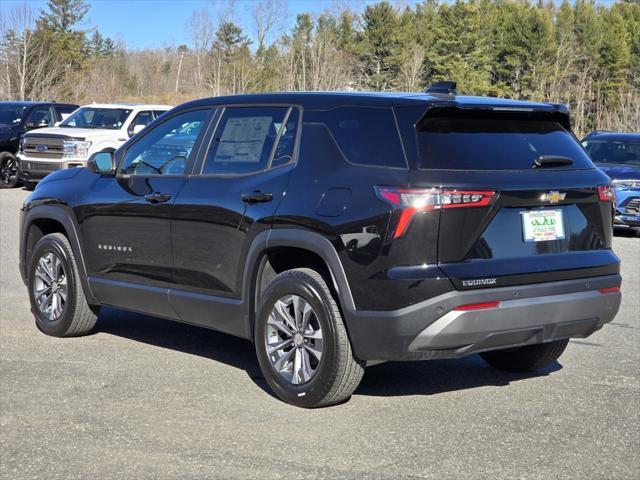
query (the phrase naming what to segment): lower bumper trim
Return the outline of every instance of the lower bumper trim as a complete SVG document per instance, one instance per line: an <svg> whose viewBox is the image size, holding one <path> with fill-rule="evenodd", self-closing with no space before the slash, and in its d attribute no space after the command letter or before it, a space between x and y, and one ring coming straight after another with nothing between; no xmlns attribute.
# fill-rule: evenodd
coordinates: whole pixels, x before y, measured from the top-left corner
<svg viewBox="0 0 640 480"><path fill-rule="evenodd" d="M602 293L598 290L621 285L619 274L577 280L501 288L451 292L402 310L390 312L346 312L347 324L356 355L363 360L412 360L438 358L456 358L483 351L514 347L574 337L585 338L615 318L620 306L621 296L620 292ZM500 300L500 307L478 310L454 310L455 306Z"/></svg>

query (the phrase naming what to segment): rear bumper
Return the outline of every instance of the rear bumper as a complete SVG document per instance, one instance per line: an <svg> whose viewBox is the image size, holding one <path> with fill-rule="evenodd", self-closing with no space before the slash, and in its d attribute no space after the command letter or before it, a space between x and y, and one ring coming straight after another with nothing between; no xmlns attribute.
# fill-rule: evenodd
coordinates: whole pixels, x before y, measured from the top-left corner
<svg viewBox="0 0 640 480"><path fill-rule="evenodd" d="M489 289L450 292L413 306L390 312L345 312L350 336L356 355L363 360L413 360L437 358L456 358L483 351L533 344L573 337L587 337L613 319L619 310L621 299L620 292L602 293L598 290L621 285L619 274L591 278ZM459 311L453 309L459 306L500 300L499 307L480 310Z"/></svg>

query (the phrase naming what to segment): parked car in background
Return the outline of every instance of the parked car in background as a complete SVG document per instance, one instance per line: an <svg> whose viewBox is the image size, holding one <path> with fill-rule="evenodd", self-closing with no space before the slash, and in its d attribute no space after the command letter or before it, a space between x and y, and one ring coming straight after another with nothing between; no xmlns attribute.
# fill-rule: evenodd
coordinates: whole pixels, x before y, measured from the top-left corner
<svg viewBox="0 0 640 480"><path fill-rule="evenodd" d="M20 138L25 132L36 129L53 126L64 119L79 107L71 104L48 102L4 101L0 103L0 188L11 188L17 185L19 181L17 154Z"/></svg>
<svg viewBox="0 0 640 480"><path fill-rule="evenodd" d="M113 152L129 139L138 133L156 118L173 107L165 105L118 104L91 104L80 108L54 128L48 128L24 135L21 140L18 154L19 162L20 178L27 186L42 179L51 172L62 169L85 166L88 159L93 153L106 151Z"/></svg>
<svg viewBox="0 0 640 480"><path fill-rule="evenodd" d="M381 361L456 358L477 353L498 370L525 372L544 368L558 359L572 337L587 337L614 318L621 303L619 260L612 250L612 192L607 175L596 168L571 131L567 108L559 105L456 95L453 82L442 82L424 93L292 93L245 95L198 100L177 107L113 153L96 152L84 168L59 171L44 180L24 204L21 217L20 268L39 330L60 337L88 334L94 326L101 305L113 306L211 328L252 340L265 381L281 399L298 406L315 407L340 403L356 389L367 365Z"/></svg>
<svg viewBox="0 0 640 480"><path fill-rule="evenodd" d="M610 177L616 193L616 201L614 223L614 227L621 228L633 228L636 233L640 233L640 133L623 133L595 131L583 139L582 143L596 165Z"/></svg>

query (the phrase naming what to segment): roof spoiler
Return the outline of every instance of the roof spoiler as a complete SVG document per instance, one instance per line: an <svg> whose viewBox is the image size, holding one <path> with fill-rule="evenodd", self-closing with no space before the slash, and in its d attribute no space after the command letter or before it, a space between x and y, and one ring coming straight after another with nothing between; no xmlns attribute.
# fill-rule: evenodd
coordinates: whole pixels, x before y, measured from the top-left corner
<svg viewBox="0 0 640 480"><path fill-rule="evenodd" d="M432 84L426 88L425 93L436 94L457 95L457 89L456 91L457 84L453 81L439 81Z"/></svg>

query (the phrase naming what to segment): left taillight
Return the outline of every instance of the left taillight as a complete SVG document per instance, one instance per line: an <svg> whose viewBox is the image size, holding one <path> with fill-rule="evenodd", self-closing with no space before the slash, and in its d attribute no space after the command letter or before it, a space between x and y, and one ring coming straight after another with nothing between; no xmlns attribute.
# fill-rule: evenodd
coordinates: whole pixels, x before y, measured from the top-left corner
<svg viewBox="0 0 640 480"><path fill-rule="evenodd" d="M466 208L481 207L489 205L495 196L495 192L487 190L470 190L442 188L412 189L377 186L375 190L377 197L391 205L396 209L402 209L399 220L394 231L394 238L399 238L406 232L412 219L417 213L432 210L456 208Z"/></svg>
<svg viewBox="0 0 640 480"><path fill-rule="evenodd" d="M598 195L600 201L605 202L616 202L616 197L614 188L610 185L602 185L597 187Z"/></svg>

